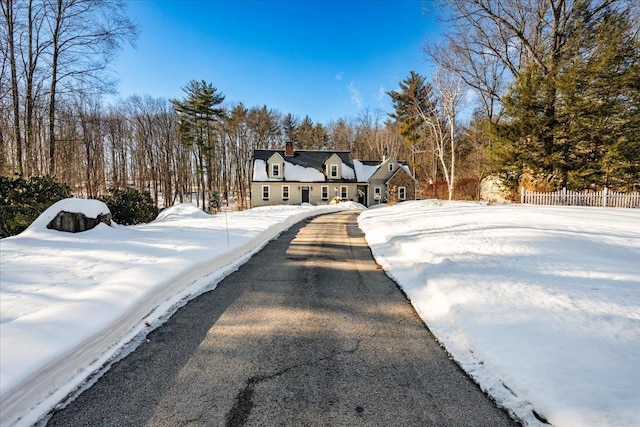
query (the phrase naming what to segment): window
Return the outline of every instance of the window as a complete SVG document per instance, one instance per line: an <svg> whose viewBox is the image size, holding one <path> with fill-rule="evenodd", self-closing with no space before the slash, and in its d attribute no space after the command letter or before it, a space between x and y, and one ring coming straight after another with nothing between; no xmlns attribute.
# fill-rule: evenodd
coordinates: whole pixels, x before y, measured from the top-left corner
<svg viewBox="0 0 640 427"><path fill-rule="evenodd" d="M280 164L276 163L274 163L271 165L272 173L272 177L280 177Z"/></svg>
<svg viewBox="0 0 640 427"><path fill-rule="evenodd" d="M321 189L321 196L322 200L328 200L329 198L329 192L328 186L322 186Z"/></svg>
<svg viewBox="0 0 640 427"><path fill-rule="evenodd" d="M406 200L406 187L398 187L398 200Z"/></svg>
<svg viewBox="0 0 640 427"><path fill-rule="evenodd" d="M331 164L330 167L330 177L333 178L338 178L338 165L336 164Z"/></svg>
<svg viewBox="0 0 640 427"><path fill-rule="evenodd" d="M263 200L269 200L270 196L270 188L268 185L264 185L263 187L262 185L262 196Z"/></svg>
<svg viewBox="0 0 640 427"><path fill-rule="evenodd" d="M346 186L341 186L341 199L346 200L348 197L348 187Z"/></svg>
<svg viewBox="0 0 640 427"><path fill-rule="evenodd" d="M282 187L282 199L284 200L288 200L289 198L289 191L290 187L287 185L286 185Z"/></svg>
<svg viewBox="0 0 640 427"><path fill-rule="evenodd" d="M381 200L381 193L382 195L381 187L374 187L374 199L377 200Z"/></svg>
<svg viewBox="0 0 640 427"><path fill-rule="evenodd" d="M393 163L389 163L388 167L389 169L389 171L393 171L394 169L394 165Z"/></svg>

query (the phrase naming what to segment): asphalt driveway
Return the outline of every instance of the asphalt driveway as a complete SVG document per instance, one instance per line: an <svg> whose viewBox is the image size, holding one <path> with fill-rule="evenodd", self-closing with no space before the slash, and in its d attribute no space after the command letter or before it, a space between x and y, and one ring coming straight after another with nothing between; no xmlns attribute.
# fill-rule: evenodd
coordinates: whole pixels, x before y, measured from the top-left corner
<svg viewBox="0 0 640 427"><path fill-rule="evenodd" d="M449 357L434 338L395 283L376 265L356 223L358 212L343 212L309 219L289 229L211 291L202 295L178 311L167 323L149 334L147 342L114 366L100 380L50 419L48 426L337 426L510 426L517 425L483 393Z"/></svg>

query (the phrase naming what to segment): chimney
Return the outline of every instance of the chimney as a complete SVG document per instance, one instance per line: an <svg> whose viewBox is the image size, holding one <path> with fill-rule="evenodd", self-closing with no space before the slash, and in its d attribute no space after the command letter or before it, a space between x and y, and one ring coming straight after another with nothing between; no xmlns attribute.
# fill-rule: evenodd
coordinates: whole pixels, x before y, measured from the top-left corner
<svg viewBox="0 0 640 427"><path fill-rule="evenodd" d="M293 143L291 142L286 142L285 147L285 156L288 157L292 157L294 154L294 150Z"/></svg>

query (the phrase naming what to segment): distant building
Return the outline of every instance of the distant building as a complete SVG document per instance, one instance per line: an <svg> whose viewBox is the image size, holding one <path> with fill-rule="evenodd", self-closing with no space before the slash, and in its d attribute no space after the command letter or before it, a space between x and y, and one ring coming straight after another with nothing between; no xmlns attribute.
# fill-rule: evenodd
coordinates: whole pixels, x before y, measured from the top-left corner
<svg viewBox="0 0 640 427"><path fill-rule="evenodd" d="M252 207L269 205L309 203L315 205L329 204L334 199L356 201L366 206L393 201L414 200L416 196L416 182L406 164L390 158L384 158L378 161L369 161L353 160L350 151L319 151L295 150L292 143L288 142L283 150L255 150L252 159Z"/></svg>

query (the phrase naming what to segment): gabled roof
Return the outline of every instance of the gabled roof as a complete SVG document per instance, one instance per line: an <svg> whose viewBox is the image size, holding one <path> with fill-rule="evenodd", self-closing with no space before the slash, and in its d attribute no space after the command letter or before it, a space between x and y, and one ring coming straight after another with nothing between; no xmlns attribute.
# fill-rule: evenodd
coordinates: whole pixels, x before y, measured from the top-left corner
<svg viewBox="0 0 640 427"><path fill-rule="evenodd" d="M331 151L309 150L295 150L293 156L285 156L285 150L254 150L253 157L254 168L258 163L264 168L267 162L274 154L278 154L284 159L285 163L289 163L305 168L311 168L325 175L325 163L334 155L338 156L342 163L351 169L351 173L346 173L343 169L343 176L340 180L325 178L329 182L350 182L367 183L370 179L377 171L381 165L385 164L390 159L384 160L353 160L350 151ZM393 160L401 166L392 175L403 168L411 177L406 161ZM254 170L254 180L261 181L267 181L266 174L260 179L255 179L256 175ZM345 175L349 176L350 174L356 176L353 178L345 178ZM286 173L286 164L285 165L285 175ZM294 180L298 180L297 176ZM256 162L258 160L263 162Z"/></svg>
<svg viewBox="0 0 640 427"><path fill-rule="evenodd" d="M357 172L359 182L369 182L373 179L381 179L388 180L391 176L395 175L396 171L400 169L404 169L411 175L406 161L397 160L393 158L384 158L386 159L376 161L364 160L354 160L354 164L356 164L356 174ZM386 166L391 162L400 166L389 172Z"/></svg>
<svg viewBox="0 0 640 427"><path fill-rule="evenodd" d="M266 160L271 157L274 153L278 153L288 162L306 167L311 167L322 171L325 163L333 154L336 154L342 161L344 163L351 167L353 167L350 151L336 151L296 150L293 156L285 156L285 150L254 150L253 160L259 159Z"/></svg>
<svg viewBox="0 0 640 427"><path fill-rule="evenodd" d="M399 173L403 172L407 174L413 181L417 183L418 182L412 175L407 165L405 164L403 165L402 163L398 162L399 163L401 167L397 169L396 170L385 182L385 185L387 185L389 181L390 181Z"/></svg>
<svg viewBox="0 0 640 427"><path fill-rule="evenodd" d="M295 150L293 156L285 156L285 150L254 150L253 157L253 164L257 160L263 160L265 163L270 157L276 153L280 155L285 161L294 165L301 166L305 168L312 168L324 174L324 168L326 161L334 155L337 155L344 164L353 169L353 163L350 151L337 151ZM342 180L327 180L333 182L356 182L356 179L345 179L344 176Z"/></svg>

